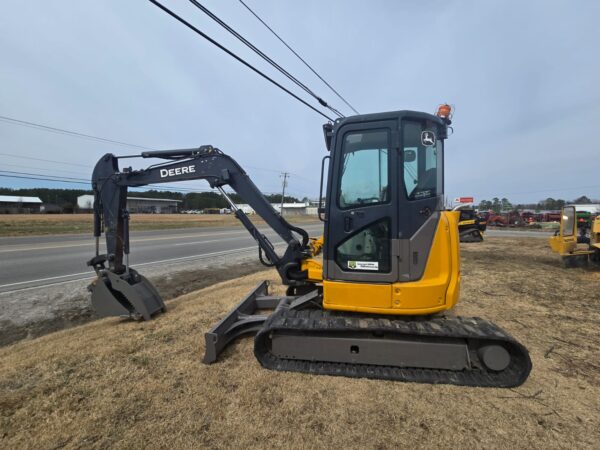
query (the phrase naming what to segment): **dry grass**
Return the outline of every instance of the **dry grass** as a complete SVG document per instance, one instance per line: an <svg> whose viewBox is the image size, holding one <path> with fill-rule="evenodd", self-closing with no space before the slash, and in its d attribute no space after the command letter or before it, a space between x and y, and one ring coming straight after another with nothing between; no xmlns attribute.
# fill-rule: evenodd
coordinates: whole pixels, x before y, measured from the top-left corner
<svg viewBox="0 0 600 450"><path fill-rule="evenodd" d="M488 447L499 448L593 448L599 441L600 394L598 273L580 269L564 270L542 240L488 240L484 243L464 246L462 302L457 310L462 315L481 315L502 325L530 349L534 367L530 378L521 388L510 390L438 386L273 372L262 369L252 355L252 339L245 339L228 350L218 364L202 366L203 333L262 278L274 278L274 272L264 272L214 286L170 301L170 312L146 324L107 319L0 349L0 446L7 448L116 448L395 448L402 447L441 448Z"/></svg>
<svg viewBox="0 0 600 450"><path fill-rule="evenodd" d="M0 216L0 236L19 236L78 233L92 233L92 214L58 214L54 215L38 214L8 214ZM239 226L239 221L232 215L222 215L218 214L202 215L178 214L131 214L131 230L140 230L172 229L202 227ZM291 222L299 223L316 222L317 218L313 216L290 217ZM265 223L257 216L251 216L252 221L256 223Z"/></svg>

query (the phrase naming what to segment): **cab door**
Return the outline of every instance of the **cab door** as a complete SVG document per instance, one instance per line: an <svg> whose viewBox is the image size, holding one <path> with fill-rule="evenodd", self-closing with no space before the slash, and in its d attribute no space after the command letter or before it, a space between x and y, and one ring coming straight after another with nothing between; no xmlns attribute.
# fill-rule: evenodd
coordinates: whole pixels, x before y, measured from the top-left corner
<svg viewBox="0 0 600 450"><path fill-rule="evenodd" d="M337 129L332 161L329 172L327 204L327 219L325 224L326 244L324 255L324 275L327 280L385 283L396 282L398 275L398 260L394 243L398 232L398 195L399 175L397 170L399 145L398 122L394 120L348 124Z"/></svg>

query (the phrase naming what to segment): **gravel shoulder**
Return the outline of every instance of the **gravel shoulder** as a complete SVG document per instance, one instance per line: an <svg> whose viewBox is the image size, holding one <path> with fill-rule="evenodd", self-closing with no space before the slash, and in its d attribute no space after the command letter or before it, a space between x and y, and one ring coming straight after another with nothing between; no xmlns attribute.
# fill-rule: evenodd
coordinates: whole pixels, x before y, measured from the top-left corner
<svg viewBox="0 0 600 450"><path fill-rule="evenodd" d="M0 311L0 347L24 339L29 339L99 319L90 306L90 294L87 287L95 275L90 270L90 279L83 281L79 280L54 286L49 286L4 294L0 293L2 304ZM165 264L158 266L144 267L143 274L154 284L165 299L170 299L211 285L217 282L241 277L258 271L265 267L256 261L256 250L208 258L193 260L186 263L184 271L181 264Z"/></svg>

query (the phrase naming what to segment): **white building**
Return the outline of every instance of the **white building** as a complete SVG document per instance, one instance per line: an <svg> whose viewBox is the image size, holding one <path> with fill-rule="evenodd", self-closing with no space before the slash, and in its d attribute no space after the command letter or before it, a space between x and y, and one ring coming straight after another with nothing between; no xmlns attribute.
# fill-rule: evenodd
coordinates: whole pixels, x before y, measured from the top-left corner
<svg viewBox="0 0 600 450"><path fill-rule="evenodd" d="M308 209L311 203L305 202L299 203L283 203L283 210L281 210L281 203L273 203L272 205L276 211L280 212L283 216L306 215L308 214Z"/></svg>
<svg viewBox="0 0 600 450"><path fill-rule="evenodd" d="M590 213L593 215L600 215L600 204L574 204L569 206L574 206L576 211L585 211Z"/></svg>
<svg viewBox="0 0 600 450"><path fill-rule="evenodd" d="M317 212L316 207L314 208L311 207L310 203L306 202L299 203L283 203L283 216L302 215L312 214L316 215ZM246 214L255 214L255 212L251 206L247 204L236 204L236 206ZM281 203L271 203L271 206L279 213L281 209Z"/></svg>
<svg viewBox="0 0 600 450"><path fill-rule="evenodd" d="M177 213L181 200L156 198L136 197L127 197L127 202L126 207L130 213ZM83 195L78 197L77 203L80 210L91 210L93 207L93 203L94 199L93 195Z"/></svg>
<svg viewBox="0 0 600 450"><path fill-rule="evenodd" d="M42 204L41 198L35 197L13 196L0 195L0 213L6 214L13 213L35 213L40 212L40 208Z"/></svg>
<svg viewBox="0 0 600 450"><path fill-rule="evenodd" d="M253 208L250 205L246 204L236 204L237 207L243 212L248 215L253 214L255 214L255 212Z"/></svg>

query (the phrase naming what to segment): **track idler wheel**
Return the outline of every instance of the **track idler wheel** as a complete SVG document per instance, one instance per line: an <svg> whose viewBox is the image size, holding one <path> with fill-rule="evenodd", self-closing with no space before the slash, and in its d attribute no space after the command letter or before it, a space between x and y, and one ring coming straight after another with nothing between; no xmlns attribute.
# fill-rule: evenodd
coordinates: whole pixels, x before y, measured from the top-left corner
<svg viewBox="0 0 600 450"><path fill-rule="evenodd" d="M499 345L488 345L481 347L478 351L478 356L487 369L498 372L505 370L510 365L510 356L508 351L503 347Z"/></svg>

